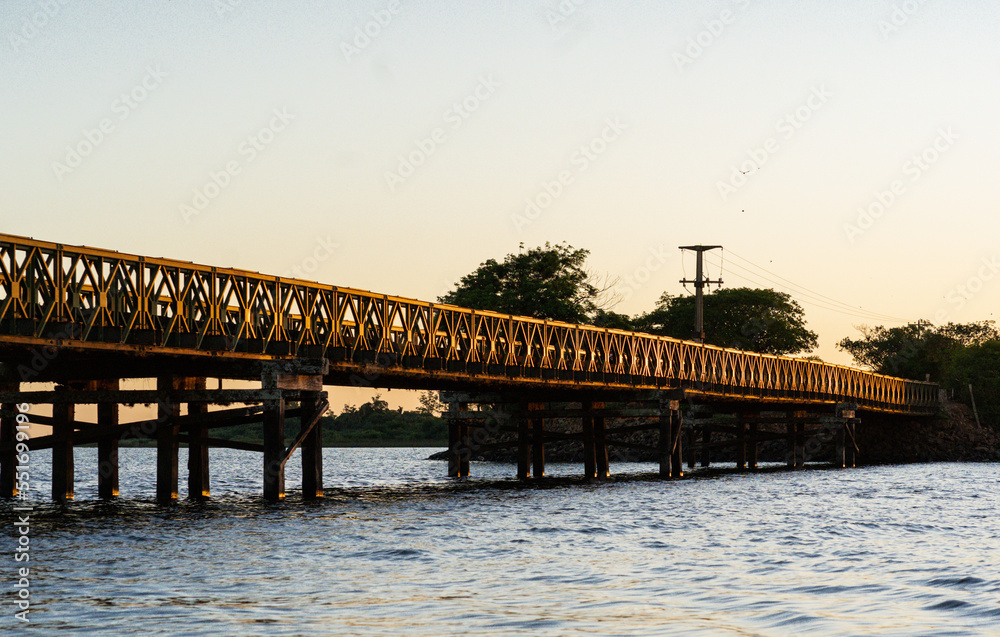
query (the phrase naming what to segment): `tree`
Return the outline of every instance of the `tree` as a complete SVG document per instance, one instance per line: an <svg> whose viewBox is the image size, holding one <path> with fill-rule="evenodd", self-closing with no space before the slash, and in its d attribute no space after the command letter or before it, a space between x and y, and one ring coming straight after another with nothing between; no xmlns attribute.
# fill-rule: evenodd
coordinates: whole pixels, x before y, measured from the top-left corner
<svg viewBox="0 0 1000 637"><path fill-rule="evenodd" d="M490 259L481 264L475 271L462 277L455 289L439 298L439 302L475 309L489 310L517 315L576 323L589 323L598 309L599 300L605 290L599 289L583 266L590 251L583 249L575 249L567 244L553 245L547 242L544 247L536 247L520 253L507 255L503 262Z"/></svg>
<svg viewBox="0 0 1000 637"><path fill-rule="evenodd" d="M996 428L1000 427L1000 341L993 340L967 346L956 352L949 364L947 372L947 387L953 390L957 399L967 404L971 403L969 392L970 384L973 389L978 410L983 423Z"/></svg>
<svg viewBox="0 0 1000 637"><path fill-rule="evenodd" d="M433 416L439 414L445 409L445 405L439 400L439 392L433 391L423 391L419 399L420 406L416 411L420 413Z"/></svg>
<svg viewBox="0 0 1000 637"><path fill-rule="evenodd" d="M928 321L918 321L901 327L888 328L881 326L871 327L863 325L857 327L863 337L858 339L844 338L837 344L838 348L849 353L859 365L864 366L878 373L918 380L924 380L928 375L933 382L945 382L952 367L952 359L963 349L996 340L1000 337L991 320L962 324L949 323L936 328Z"/></svg>
<svg viewBox="0 0 1000 637"><path fill-rule="evenodd" d="M770 289L726 288L704 297L704 321L707 344L755 352L779 355L812 351L818 343L816 334L805 327L803 308L787 294ZM636 317L633 322L634 328L640 331L690 340L694 329L695 298L691 296L674 296L664 293L653 311Z"/></svg>
<svg viewBox="0 0 1000 637"><path fill-rule="evenodd" d="M600 327L627 330L633 330L634 328L632 319L629 316L608 310L598 309L595 313L592 322L593 326Z"/></svg>

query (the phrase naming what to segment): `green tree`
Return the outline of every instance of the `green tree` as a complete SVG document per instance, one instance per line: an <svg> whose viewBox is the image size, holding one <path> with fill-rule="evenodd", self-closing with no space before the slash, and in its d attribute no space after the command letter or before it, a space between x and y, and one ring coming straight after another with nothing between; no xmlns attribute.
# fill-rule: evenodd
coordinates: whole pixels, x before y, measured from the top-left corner
<svg viewBox="0 0 1000 637"><path fill-rule="evenodd" d="M576 249L567 244L553 245L547 242L544 247L532 248L525 252L507 255L503 262L490 259L481 264L475 271L462 277L455 289L439 298L439 302L475 309L491 310L503 313L576 323L589 323L596 312L602 291L592 281L584 266L589 250Z"/></svg>
<svg viewBox="0 0 1000 637"><path fill-rule="evenodd" d="M810 351L818 345L817 335L806 327L802 307L787 294L770 289L724 288L704 297L704 320L706 343L718 346L776 355L791 354ZM694 330L695 297L691 296L674 296L664 292L654 310L633 319L634 328L640 331L690 340Z"/></svg>
<svg viewBox="0 0 1000 637"><path fill-rule="evenodd" d="M593 326L600 327L627 330L634 330L633 320L628 316L608 310L598 309L595 313L592 322Z"/></svg>
<svg viewBox="0 0 1000 637"><path fill-rule="evenodd" d="M420 407L416 410L420 413L428 415L436 415L442 412L446 408L439 398L439 392L433 391L423 391L419 399Z"/></svg>
<svg viewBox="0 0 1000 637"><path fill-rule="evenodd" d="M1000 428L1000 341L994 340L967 346L956 352L949 364L947 376L947 387L954 390L956 399L970 405L969 385L972 386L978 411L982 422L994 428Z"/></svg>
<svg viewBox="0 0 1000 637"><path fill-rule="evenodd" d="M990 320L963 324L949 323L938 328L926 321L918 321L899 327L887 328L883 326L859 326L862 337L857 339L845 338L838 343L838 348L849 353L858 364L879 373L922 381L929 376L933 382L944 383L953 369L952 362L955 356L964 349L999 339L1000 335Z"/></svg>

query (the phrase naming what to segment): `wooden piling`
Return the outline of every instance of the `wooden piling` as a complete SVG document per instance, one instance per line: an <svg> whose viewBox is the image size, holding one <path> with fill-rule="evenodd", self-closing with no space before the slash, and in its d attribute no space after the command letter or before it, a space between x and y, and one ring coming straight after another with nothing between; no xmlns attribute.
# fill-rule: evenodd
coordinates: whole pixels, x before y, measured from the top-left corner
<svg viewBox="0 0 1000 637"><path fill-rule="evenodd" d="M53 403L53 419L52 423L53 439L51 473L52 499L56 502L65 502L74 499L74 443L73 439L75 414L75 404L67 402ZM65 386L57 386L56 391L67 391Z"/></svg>
<svg viewBox="0 0 1000 637"><path fill-rule="evenodd" d="M471 450L470 446L469 429L466 422L453 416L449 421L449 468L448 473L449 477L467 477L469 474ZM449 410L453 412L461 412L468 411L468 402L450 403Z"/></svg>
<svg viewBox="0 0 1000 637"><path fill-rule="evenodd" d="M595 461L595 469L597 478L603 480L609 477L609 461L606 434L606 425L604 415L599 414L595 414L594 419ZM606 404L602 402L593 402L593 409L604 409Z"/></svg>
<svg viewBox="0 0 1000 637"><path fill-rule="evenodd" d="M798 469L804 467L805 461L805 423L801 421L795 423L795 465Z"/></svg>
<svg viewBox="0 0 1000 637"><path fill-rule="evenodd" d="M263 460L263 494L266 501L276 502L285 498L285 487L284 470L282 465L285 449L285 412L286 404L283 397L276 400L269 400L264 402L265 409L263 416L263 441L264 445Z"/></svg>
<svg viewBox="0 0 1000 637"><path fill-rule="evenodd" d="M740 410L737 415L737 468L743 470L748 467L752 469L757 469L758 434L759 414L758 410Z"/></svg>
<svg viewBox="0 0 1000 637"><path fill-rule="evenodd" d="M195 424L189 428L188 483L188 498L195 500L204 500L210 498L210 478L208 432L208 428L205 424L199 425ZM207 386L207 379L203 377L193 377L185 380L184 389L205 390ZM188 415L208 413L208 404L203 402L188 403Z"/></svg>
<svg viewBox="0 0 1000 637"><path fill-rule="evenodd" d="M119 496L119 446L120 434L115 432L101 437L98 441L98 496L104 500ZM119 425L120 411L120 405L116 403L98 403L97 408L97 422L100 429L111 430ZM96 389L108 391L119 391L121 382L117 379L98 382Z"/></svg>
<svg viewBox="0 0 1000 637"><path fill-rule="evenodd" d="M858 404L846 403L837 403L835 417L839 425L836 435L836 449L833 465L840 467L854 467L856 463L857 442L855 437L856 431L855 425L858 421L856 416Z"/></svg>
<svg viewBox="0 0 1000 637"><path fill-rule="evenodd" d="M693 470L697 464L696 435L695 427L694 427L693 423L685 427L686 434L687 458L687 462L689 470Z"/></svg>
<svg viewBox="0 0 1000 637"><path fill-rule="evenodd" d="M683 454L682 443L682 416L680 409L679 401L673 400L669 404L671 427L671 477L676 478L683 477L683 471L682 458Z"/></svg>
<svg viewBox="0 0 1000 637"><path fill-rule="evenodd" d="M301 446L302 484L303 500L314 500L323 497L323 461L322 422L318 422L303 440ZM323 401L322 393L318 391L304 391L301 395L302 414L300 421L303 425L311 420L320 408Z"/></svg>
<svg viewBox="0 0 1000 637"><path fill-rule="evenodd" d="M158 401L158 414L156 430L157 452L157 467L156 498L159 503L170 503L176 501L178 497L178 454L179 446L178 439L179 427L175 423L180 414L179 404L169 397L169 392L178 389L179 379L166 375L157 378L157 390L160 394Z"/></svg>
<svg viewBox="0 0 1000 637"><path fill-rule="evenodd" d="M661 399L659 407L659 435L658 446L659 476L662 478L683 476L682 459L683 455L682 442L682 425L679 408L679 401Z"/></svg>
<svg viewBox="0 0 1000 637"><path fill-rule="evenodd" d="M847 438L845 448L845 457L844 459L846 467L855 467L857 462L856 433L856 419L848 419L844 426L847 434Z"/></svg>

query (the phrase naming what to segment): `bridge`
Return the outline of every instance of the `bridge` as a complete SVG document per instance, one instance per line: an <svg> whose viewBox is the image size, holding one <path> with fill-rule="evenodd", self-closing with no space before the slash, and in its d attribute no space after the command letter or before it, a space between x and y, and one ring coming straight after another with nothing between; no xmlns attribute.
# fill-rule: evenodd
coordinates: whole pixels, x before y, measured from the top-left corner
<svg viewBox="0 0 1000 637"><path fill-rule="evenodd" d="M519 478L543 476L545 442L571 440L583 442L586 478L608 476L608 447L636 445L621 436L649 429L660 436L654 446L663 476L680 476L685 428L691 465L698 451L705 465L712 448L735 448L738 466L755 466L759 441L787 440L791 466L801 466L808 427L838 432L836 464L852 466L858 449L855 433L861 411L921 417L937 413L938 386L816 361L730 350L666 337L475 310L277 276L0 234L0 496L13 497L18 491L18 443L33 449L53 449L53 499L73 498L73 445L98 443L100 496L118 494L118 442L129 437L153 438L157 446L157 500L177 499L179 443L189 444L189 495L198 498L210 495L208 449L215 446L263 452L264 496L273 500L284 497L284 467L295 449L302 449L304 498L322 496L322 444L319 420L328 407L324 386L362 386L449 391L450 476L468 475L470 457L497 445L517 446ZM210 438L210 429L254 422L263 426L263 445ZM28 405L52 405L52 416L31 414L30 422L52 426L52 435L23 441ZM158 418L121 424L119 407L155 403ZM581 430L569 433L546 430L547 419L578 419ZM76 405L97 404L97 422L76 420ZM298 417L301 431L294 441L285 440L285 419ZM683 412L710 412L703 424L683 426ZM128 389L130 379L155 379L156 390ZM254 389L223 388L223 379L259 383ZM637 423L608 429L606 419L628 418ZM784 431L766 432L762 424L784 425ZM54 383L53 389L35 389L27 383ZM215 389L208 389L207 378L219 379Z"/></svg>

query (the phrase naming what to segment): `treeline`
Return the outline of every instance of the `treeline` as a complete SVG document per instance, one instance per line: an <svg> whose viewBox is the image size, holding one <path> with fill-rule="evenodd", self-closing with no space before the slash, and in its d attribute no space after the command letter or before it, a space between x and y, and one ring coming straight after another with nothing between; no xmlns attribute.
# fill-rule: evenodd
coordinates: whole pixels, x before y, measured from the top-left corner
<svg viewBox="0 0 1000 637"><path fill-rule="evenodd" d="M690 340L694 335L695 297L663 293L653 309L631 317L611 310L632 289L619 280L595 275L584 264L590 252L564 244L554 245L548 244L507 255L503 261L489 259L457 283L455 289L440 297L438 301L465 307L567 322L636 331ZM805 353L817 347L817 335L806 327L803 309L790 295L770 289L724 288L704 297L705 342L713 345L775 355Z"/></svg>
<svg viewBox="0 0 1000 637"><path fill-rule="evenodd" d="M502 261L489 259L459 281L453 289L438 300L464 307L690 339L693 335L694 297L662 294L654 308L631 317L611 310L632 289L606 277L599 277L585 267L589 251L564 244L548 244L507 255ZM861 326L862 338L841 340L838 347L852 355L857 365L892 376L936 382L962 402L971 405L974 395L981 421L1000 430L1000 335L991 321L935 326L923 320L899 328ZM704 297L705 342L714 345L774 355L806 354L817 347L817 335L806 327L803 309L790 295L770 289L722 288Z"/></svg>
<svg viewBox="0 0 1000 637"><path fill-rule="evenodd" d="M436 393L425 392L421 397L421 407L412 411L405 411L401 408L391 409L381 395L377 395L370 401L359 406L345 405L340 414L323 416L319 424L323 432L322 438L325 446L370 446L433 447L448 446L448 429L444 419L435 414L444 407L437 400ZM242 442L262 443L261 424L248 424L213 430L212 437ZM286 422L285 432L286 440L294 440L300 431L299 418L288 418Z"/></svg>
<svg viewBox="0 0 1000 637"><path fill-rule="evenodd" d="M982 423L1000 430L1000 335L993 321L984 321L936 326L926 321L917 321L902 327L895 328L859 326L862 336L856 339L845 338L838 343L838 348L851 354L857 363L879 373L915 380L927 380L937 383L958 401L971 406L974 400Z"/></svg>

